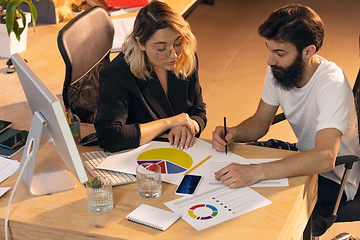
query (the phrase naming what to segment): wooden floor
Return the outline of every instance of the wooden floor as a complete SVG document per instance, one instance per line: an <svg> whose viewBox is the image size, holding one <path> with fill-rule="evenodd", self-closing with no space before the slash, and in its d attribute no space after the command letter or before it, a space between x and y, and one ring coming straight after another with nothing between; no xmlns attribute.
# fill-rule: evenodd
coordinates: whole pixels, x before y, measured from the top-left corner
<svg viewBox="0 0 360 240"><path fill-rule="evenodd" d="M200 4L190 15L187 19L198 41L198 53L200 64L200 79L203 90L204 100L207 104L208 125L202 135L203 138L211 138L211 134L216 125L222 125L223 117L227 117L228 126L233 126L253 114L259 101L267 64L268 51L262 38L257 35L257 28L267 17L270 12L279 7L294 2L310 6L321 16L325 23L325 42L318 54L329 60L336 62L344 71L351 85L353 85L360 65L359 50L360 16L360 0L299 0L295 1L283 0L215 0L215 5ZM39 41L32 40L34 33L29 31L28 41L34 44L38 44L39 51L35 53L26 51L20 55L25 58L36 55L36 62L32 61L28 63L41 78L43 74L55 79L63 79L65 74L65 66L58 52L49 57L43 57L47 47L56 48L56 34L50 39L42 39L46 45ZM287 121L272 127L269 132L263 139L276 138L295 143L296 139ZM345 224L336 224L321 238L327 240L344 231L352 233L360 238L360 224L347 223ZM0 59L0 92L11 90L10 81L18 81L16 74L10 77L6 73L6 59ZM0 111L10 110L17 106L16 103L25 101L25 96L21 93L14 93L17 97L12 106L2 107ZM61 93L62 86L57 86L49 79L45 79L46 83L57 96ZM52 74L46 73L49 64L59 65ZM61 23L51 27L55 33L65 24ZM41 26L37 26L37 35L42 34ZM2 98L8 97L3 94L0 98L0 107Z"/></svg>

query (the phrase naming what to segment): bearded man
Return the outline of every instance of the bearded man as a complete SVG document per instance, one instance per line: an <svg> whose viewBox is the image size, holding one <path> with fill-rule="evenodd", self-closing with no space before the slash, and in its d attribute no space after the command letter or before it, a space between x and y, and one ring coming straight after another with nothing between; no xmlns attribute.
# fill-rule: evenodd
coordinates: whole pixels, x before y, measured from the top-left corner
<svg viewBox="0 0 360 240"><path fill-rule="evenodd" d="M215 173L215 178L231 188L246 187L262 180L314 174L318 174L318 199L317 206L335 203L340 189L340 180L344 171L344 166L335 166L336 157L344 155L359 155L359 140L357 115L351 88L342 70L334 63L327 60L316 54L322 45L324 36L324 24L318 14L309 7L296 4L291 4L274 11L258 30L260 36L264 37L266 46L270 52L268 60L268 66L260 101L257 109L254 115L239 124L224 131L222 126L217 126L213 133L212 146L218 151L224 152L233 141L242 142L253 142L264 136L268 130L280 105L298 140L296 144L289 144L289 149L298 151L298 153L274 162L252 165L231 164ZM360 164L356 162L349 174L342 199L343 202L353 200L358 188L360 175ZM271 145L281 144L281 142L272 140Z"/></svg>

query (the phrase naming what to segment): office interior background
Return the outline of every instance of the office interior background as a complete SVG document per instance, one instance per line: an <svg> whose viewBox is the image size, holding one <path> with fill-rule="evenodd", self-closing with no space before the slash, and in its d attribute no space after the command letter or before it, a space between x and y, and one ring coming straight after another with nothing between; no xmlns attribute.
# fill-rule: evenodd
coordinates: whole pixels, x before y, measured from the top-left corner
<svg viewBox="0 0 360 240"><path fill-rule="evenodd" d="M255 112L259 101L267 66L268 51L264 43L264 39L258 36L257 28L268 16L270 12L286 4L297 3L310 6L318 13L325 23L325 38L324 43L318 54L327 59L336 63L342 68L352 87L360 66L359 36L360 32L360 0L250 0L214 0L214 5L200 4L187 18L192 30L198 41L198 54L200 66L199 72L203 93L204 100L207 105L208 124L201 137L205 139L211 139L212 132L216 126L223 124L223 117L227 117L227 126L233 126L244 120ZM274 138L296 143L296 139L288 123L284 121L271 127L270 132L260 140L266 140L270 138ZM360 238L360 225L355 223L337 223L321 238L327 240L344 231L349 232ZM47 65L51 65L52 61L63 62L60 53L49 58L43 58L41 52L47 50L39 45L38 62L29 64L38 66L35 71L41 77L43 71L47 71ZM6 73L7 67L6 63L7 59L0 58L0 95L3 88L7 89L6 82L1 80ZM62 86L55 86L48 79L46 83L53 92L60 97ZM4 106L0 111L6 111L18 105ZM53 38L49 39L55 47L57 34L54 34ZM56 74L52 77L65 78L65 64L63 75ZM29 27L29 35L30 41L34 33ZM17 77L15 73L10 79L14 81ZM22 56L26 59L28 53L24 52ZM26 101L23 95L18 97Z"/></svg>

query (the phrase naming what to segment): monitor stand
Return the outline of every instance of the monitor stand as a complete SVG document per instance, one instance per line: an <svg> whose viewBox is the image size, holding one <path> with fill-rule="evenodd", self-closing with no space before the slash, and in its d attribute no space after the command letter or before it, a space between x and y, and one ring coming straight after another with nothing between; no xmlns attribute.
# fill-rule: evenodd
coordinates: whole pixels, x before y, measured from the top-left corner
<svg viewBox="0 0 360 240"><path fill-rule="evenodd" d="M24 166L26 167L21 178L27 187L30 193L35 196L45 195L48 194L65 191L75 188L77 184L75 180L66 168L58 168L49 170L35 174L34 173L35 166L38 150L46 143L54 141L51 139L40 145L40 142L43 130L43 127L47 125L46 119L37 111L34 114L28 137L26 143L24 151L22 157L19 169L19 174L20 174ZM28 162L25 164L26 160Z"/></svg>

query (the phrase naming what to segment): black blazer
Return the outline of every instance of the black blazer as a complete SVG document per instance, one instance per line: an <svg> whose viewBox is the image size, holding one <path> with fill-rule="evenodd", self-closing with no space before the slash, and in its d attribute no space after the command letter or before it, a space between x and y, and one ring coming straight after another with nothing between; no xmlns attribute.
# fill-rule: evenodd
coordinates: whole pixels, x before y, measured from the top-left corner
<svg viewBox="0 0 360 240"><path fill-rule="evenodd" d="M173 116L182 113L188 113L191 118L197 121L200 127L200 131L197 137L200 136L200 132L205 128L207 120L206 116L205 105L202 98L202 91L199 83L198 74L198 67L191 76L186 79L180 79L172 72L168 70L168 97L167 97L155 72L151 72L151 79L142 80L137 78L131 73L129 65L125 62L123 53L121 53L101 71L99 80L100 86L99 98L97 105L97 116L94 124L96 129L99 146L112 152L138 147L140 143L141 134L139 124Z"/></svg>

